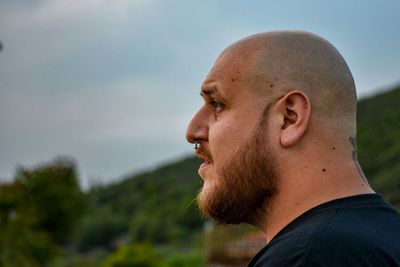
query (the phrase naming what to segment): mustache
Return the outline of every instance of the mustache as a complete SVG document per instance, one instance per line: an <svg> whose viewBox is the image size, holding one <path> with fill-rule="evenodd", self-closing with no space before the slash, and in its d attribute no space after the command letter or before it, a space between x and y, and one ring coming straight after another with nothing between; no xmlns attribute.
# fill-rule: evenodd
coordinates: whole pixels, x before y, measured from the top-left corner
<svg viewBox="0 0 400 267"><path fill-rule="evenodd" d="M196 155L202 160L209 161L207 162L211 162L213 161L211 153L203 146L200 146L196 151Z"/></svg>

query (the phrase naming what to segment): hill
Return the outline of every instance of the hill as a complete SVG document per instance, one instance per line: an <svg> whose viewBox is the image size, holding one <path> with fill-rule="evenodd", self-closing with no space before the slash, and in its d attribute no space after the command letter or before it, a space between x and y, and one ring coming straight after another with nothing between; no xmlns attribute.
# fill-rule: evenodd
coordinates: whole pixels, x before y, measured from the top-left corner
<svg viewBox="0 0 400 267"><path fill-rule="evenodd" d="M202 184L196 172L201 161L194 157L190 157L141 174L126 177L123 181L106 186L93 188L88 194L90 205L90 211L85 220L77 246L83 251L90 250L98 246L112 248L112 241L124 234L128 235L129 239L135 242L149 241L158 244L173 244L182 246L188 243L193 243L197 232L202 226L202 221L195 202L196 195Z"/></svg>
<svg viewBox="0 0 400 267"><path fill-rule="evenodd" d="M359 160L371 184L375 190L383 195L385 199L400 208L400 106L400 86L392 90L369 98L360 100L358 104L358 140Z"/></svg>
<svg viewBox="0 0 400 267"><path fill-rule="evenodd" d="M196 172L200 162L192 156L148 172L127 177L122 181L108 186L93 188L88 194L91 205L91 211L86 218L80 241L80 248L85 251L98 246L110 246L115 238L125 235L134 241L148 241L158 244L184 244L192 241L201 230L202 226L202 221L196 206L193 201L202 183ZM390 91L359 101L358 110L358 141L359 159L372 186L390 202L400 208L400 141L400 110L398 106L400 102L400 86Z"/></svg>

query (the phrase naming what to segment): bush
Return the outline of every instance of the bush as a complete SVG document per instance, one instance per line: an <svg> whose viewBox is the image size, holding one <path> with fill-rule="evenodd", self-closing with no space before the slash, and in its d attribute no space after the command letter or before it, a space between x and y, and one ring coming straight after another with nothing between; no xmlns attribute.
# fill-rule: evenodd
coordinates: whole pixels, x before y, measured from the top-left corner
<svg viewBox="0 0 400 267"><path fill-rule="evenodd" d="M102 267L157 267L161 266L160 256L153 247L145 243L140 244L126 245L121 246L111 255L107 258Z"/></svg>

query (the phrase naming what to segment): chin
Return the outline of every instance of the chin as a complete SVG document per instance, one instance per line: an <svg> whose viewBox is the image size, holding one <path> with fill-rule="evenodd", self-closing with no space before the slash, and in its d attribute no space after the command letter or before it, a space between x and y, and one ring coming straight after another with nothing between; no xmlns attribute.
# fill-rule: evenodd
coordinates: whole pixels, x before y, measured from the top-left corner
<svg viewBox="0 0 400 267"><path fill-rule="evenodd" d="M203 185L200 191L199 196L200 197L206 201L214 196L212 195L215 194L215 183L212 178L208 177L209 178L203 178Z"/></svg>

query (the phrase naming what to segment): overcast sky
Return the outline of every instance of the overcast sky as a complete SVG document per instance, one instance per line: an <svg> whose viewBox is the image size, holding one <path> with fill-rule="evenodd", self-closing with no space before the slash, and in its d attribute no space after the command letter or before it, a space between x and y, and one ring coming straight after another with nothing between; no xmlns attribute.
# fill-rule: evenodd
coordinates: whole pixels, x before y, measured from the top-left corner
<svg viewBox="0 0 400 267"><path fill-rule="evenodd" d="M0 180L8 180L13 176L16 165L31 166L59 155L69 155L77 161L82 184L86 186L97 181L105 182L191 154L194 148L185 142L185 128L192 115L201 104L199 89L202 81L215 59L223 48L238 39L258 32L282 29L301 29L317 33L332 42L345 57L354 75L359 97L365 97L400 83L400 1L394 0L369 1L365 0L307 1L262 1L204 0L200 1L146 0L30 0L0 0L0 42L4 45L0 55Z"/></svg>

